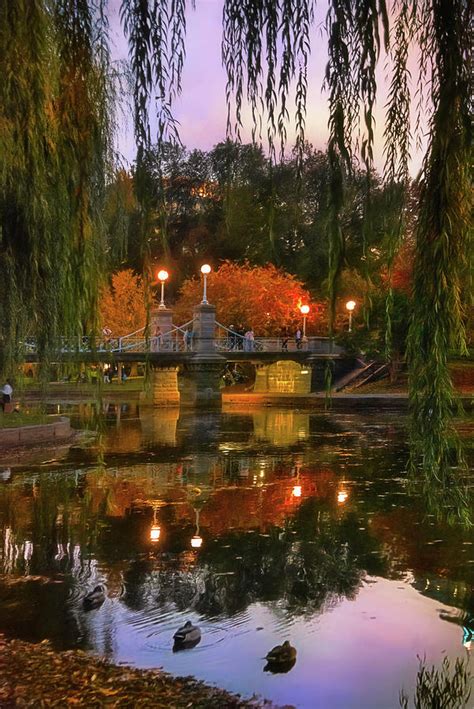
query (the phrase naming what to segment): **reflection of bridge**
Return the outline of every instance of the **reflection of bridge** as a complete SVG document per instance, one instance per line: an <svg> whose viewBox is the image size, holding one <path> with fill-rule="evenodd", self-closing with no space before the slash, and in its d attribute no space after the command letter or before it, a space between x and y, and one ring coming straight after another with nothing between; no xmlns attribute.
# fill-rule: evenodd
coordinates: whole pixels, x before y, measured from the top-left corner
<svg viewBox="0 0 474 709"><path fill-rule="evenodd" d="M204 303L195 307L192 320L180 326L172 325L172 310L161 307L153 312L150 327L119 338L109 338L105 341L95 342L88 338L62 339L58 345L57 361L67 361L124 364L134 362L148 362L152 371L152 382L149 403L156 405L175 405L179 403L204 404L220 403L222 371L228 363L250 362L256 367L255 391L262 393L306 394L323 387L324 370L328 360L340 366L348 365L341 350L327 337L309 337L297 342L292 338L246 337L216 322L214 306ZM37 359L35 342L31 340L25 343L25 360L33 363Z"/></svg>

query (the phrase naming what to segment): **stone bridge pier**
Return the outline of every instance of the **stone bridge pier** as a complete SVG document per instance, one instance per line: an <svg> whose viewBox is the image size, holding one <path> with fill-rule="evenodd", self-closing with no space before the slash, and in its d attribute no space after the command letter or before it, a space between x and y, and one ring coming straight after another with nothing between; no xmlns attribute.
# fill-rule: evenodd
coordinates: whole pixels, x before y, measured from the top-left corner
<svg viewBox="0 0 474 709"><path fill-rule="evenodd" d="M150 391L145 394L142 402L155 406L186 406L210 408L220 407L222 399L221 390L221 375L227 359L215 352L215 306L203 303L194 307L193 318L193 355L184 363L177 365L152 361L151 384ZM153 312L152 321L152 328L159 326L164 336L172 329L171 310L160 308Z"/></svg>
<svg viewBox="0 0 474 709"><path fill-rule="evenodd" d="M153 363L151 366L151 376L150 391L145 393L145 402L156 406L179 406L180 402L180 394L178 386L178 366L174 365L164 365Z"/></svg>
<svg viewBox="0 0 474 709"><path fill-rule="evenodd" d="M276 394L309 394L311 391L311 366L304 364L300 364L290 360L282 360L267 364L256 364L256 375L254 389L255 393Z"/></svg>
<svg viewBox="0 0 474 709"><path fill-rule="evenodd" d="M215 348L215 335L216 311L215 307L207 303L202 303L194 307L193 316L193 356L191 361L183 365L180 372L179 385L182 405L211 408L220 407L222 399L221 388L221 375L226 362L225 357L216 353Z"/></svg>
<svg viewBox="0 0 474 709"><path fill-rule="evenodd" d="M329 364L333 371L333 379L337 378L352 368L353 364L351 359L332 360L319 356L309 356L305 362L301 363L290 360L279 360L266 364L255 364L256 374L254 389L255 393L270 394L297 394L301 395L325 391L326 370Z"/></svg>

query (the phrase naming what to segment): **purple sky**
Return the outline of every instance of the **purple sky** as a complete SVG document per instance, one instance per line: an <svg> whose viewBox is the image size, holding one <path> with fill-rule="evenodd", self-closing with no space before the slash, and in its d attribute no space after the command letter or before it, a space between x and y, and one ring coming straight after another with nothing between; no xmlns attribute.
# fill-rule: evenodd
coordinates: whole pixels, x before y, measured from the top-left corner
<svg viewBox="0 0 474 709"><path fill-rule="evenodd" d="M187 19L186 59L183 73L182 94L175 104L174 113L180 124L180 134L182 142L188 149L197 148L207 150L225 138L226 122L225 73L221 65L222 0L196 0L196 10L189 9ZM318 2L313 34L314 39L308 68L309 84L306 127L306 137L316 148L325 149L328 134L327 123L328 118L327 99L321 89L327 57L326 50L326 39L322 26L326 13L326 0ZM379 91L376 114L376 143L374 152L377 169L383 170L383 144L384 104L387 97L383 72L384 59L382 57L378 81ZM127 59L128 49L120 27L118 12L121 0L109 0L112 39L115 43L114 58ZM123 120L119 140L119 150L128 162L133 161L135 151L132 122ZM422 154L413 147L411 173L415 175L421 164ZM250 141L251 123L248 111L244 111L244 130L241 139ZM288 128L288 144L291 149L294 134L291 124Z"/></svg>

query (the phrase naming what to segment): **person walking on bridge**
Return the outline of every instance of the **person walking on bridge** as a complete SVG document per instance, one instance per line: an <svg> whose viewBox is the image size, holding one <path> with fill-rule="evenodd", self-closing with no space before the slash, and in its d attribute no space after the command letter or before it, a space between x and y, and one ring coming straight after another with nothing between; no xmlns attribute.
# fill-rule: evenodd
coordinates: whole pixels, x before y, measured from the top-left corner
<svg viewBox="0 0 474 709"><path fill-rule="evenodd" d="M157 325L155 329L154 336L152 342L152 351L155 352L159 352L161 348L162 342L162 333L161 329L159 325Z"/></svg>
<svg viewBox="0 0 474 709"><path fill-rule="evenodd" d="M302 349L302 332L300 328L298 327L295 333L295 341L297 349L300 350Z"/></svg>
<svg viewBox="0 0 474 709"><path fill-rule="evenodd" d="M249 352L253 351L254 347L254 333L251 327L245 334L244 338L244 345L245 351Z"/></svg>

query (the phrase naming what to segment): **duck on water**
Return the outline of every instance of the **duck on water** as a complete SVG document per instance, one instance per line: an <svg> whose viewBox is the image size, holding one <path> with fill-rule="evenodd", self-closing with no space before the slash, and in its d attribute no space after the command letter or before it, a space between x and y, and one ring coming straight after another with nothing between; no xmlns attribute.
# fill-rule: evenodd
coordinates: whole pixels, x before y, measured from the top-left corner
<svg viewBox="0 0 474 709"><path fill-rule="evenodd" d="M202 637L200 627L192 625L191 621L187 621L184 625L177 630L173 637L174 641L174 645L173 650L176 651L183 649L189 649L194 647L200 642Z"/></svg>
<svg viewBox="0 0 474 709"><path fill-rule="evenodd" d="M264 668L264 671L268 671L274 673L285 673L292 669L296 662L297 653L296 648L291 645L289 641L285 641L282 645L278 645L271 649L266 656L267 664Z"/></svg>
<svg viewBox="0 0 474 709"><path fill-rule="evenodd" d="M84 610L90 610L98 608L104 603L106 596L106 590L104 586L100 584L96 586L93 590L86 595L83 600L83 604Z"/></svg>

